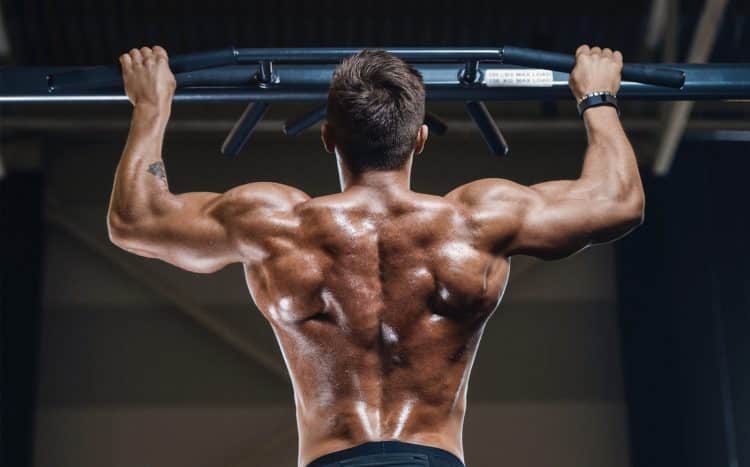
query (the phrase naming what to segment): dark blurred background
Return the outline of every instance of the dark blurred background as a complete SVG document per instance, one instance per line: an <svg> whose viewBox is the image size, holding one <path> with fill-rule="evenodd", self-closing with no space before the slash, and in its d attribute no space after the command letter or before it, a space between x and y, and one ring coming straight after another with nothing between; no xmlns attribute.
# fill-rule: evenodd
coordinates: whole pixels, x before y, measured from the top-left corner
<svg viewBox="0 0 750 467"><path fill-rule="evenodd" d="M113 175L127 133L130 106L123 104L0 106L0 185L2 408L2 466L170 466L189 467L292 466L296 460L296 432L292 391L271 332L247 295L239 265L205 277L121 252L107 238L105 216ZM647 192L646 224L626 239L554 263L516 257L504 303L488 325L475 367L464 436L468 466L749 467L750 457L750 249L748 245L749 104L745 102L701 102L692 107L671 103L623 102L623 123L636 149ZM90 65L109 63L133 46L161 44L172 54L222 47L349 46L523 46L570 53L582 42L620 49L628 61L749 62L750 30L746 0L642 0L559 5L440 1L274 2L228 1L3 0L0 4L0 62L7 66ZM322 151L316 130L292 138L281 135L282 120L309 108L309 104L274 105L242 154L233 160L219 155L220 144L243 105L183 105L174 108L164 154L173 191L222 191L252 180L273 180L298 186L314 196L339 190L333 160ZM473 179L495 175L526 183L578 176L586 136L571 102L489 103L512 148L510 159L492 158L459 104L427 104L450 124L447 135L432 137L414 169L413 189L440 194Z"/></svg>

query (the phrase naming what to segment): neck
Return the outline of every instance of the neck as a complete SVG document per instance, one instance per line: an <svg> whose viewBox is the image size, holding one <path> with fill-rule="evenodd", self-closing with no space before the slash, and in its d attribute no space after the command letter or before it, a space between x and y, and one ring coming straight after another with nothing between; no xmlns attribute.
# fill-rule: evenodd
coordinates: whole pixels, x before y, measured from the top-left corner
<svg viewBox="0 0 750 467"><path fill-rule="evenodd" d="M342 192L355 187L373 188L384 191L391 190L410 190L410 176L412 161L412 157L405 163L404 167L394 170L372 170L359 173L354 173L349 170L341 157L337 157L338 161L339 175Z"/></svg>

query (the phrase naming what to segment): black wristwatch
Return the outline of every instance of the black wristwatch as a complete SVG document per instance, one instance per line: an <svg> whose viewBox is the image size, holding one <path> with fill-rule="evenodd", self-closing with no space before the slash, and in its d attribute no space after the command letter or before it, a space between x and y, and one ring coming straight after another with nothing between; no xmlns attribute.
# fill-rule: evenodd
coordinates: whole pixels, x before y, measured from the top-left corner
<svg viewBox="0 0 750 467"><path fill-rule="evenodd" d="M589 108L605 105L614 107L617 111L618 116L621 114L616 96L606 90L601 92L594 92L586 94L582 99L578 101L577 106L578 113L581 118L583 117L583 113Z"/></svg>

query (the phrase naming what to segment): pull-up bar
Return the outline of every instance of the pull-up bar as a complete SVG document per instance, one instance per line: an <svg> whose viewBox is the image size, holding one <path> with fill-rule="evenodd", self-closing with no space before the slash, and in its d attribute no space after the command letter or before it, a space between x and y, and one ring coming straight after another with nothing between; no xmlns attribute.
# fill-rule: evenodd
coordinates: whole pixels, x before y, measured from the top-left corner
<svg viewBox="0 0 750 467"><path fill-rule="evenodd" d="M170 61L171 68L177 73L231 65L254 63L336 63L362 49L346 48L311 48L269 49L231 48L227 49L174 56ZM425 63L454 62L466 61L468 69L479 62L492 62L531 67L538 67L561 72L570 72L576 62L574 57L562 54L507 46L499 49L412 48L393 48L384 50L407 61ZM90 89L122 85L120 70L118 66L103 66L90 69L57 74L49 76L49 91L60 90ZM680 88L684 85L685 78L684 73L680 70L658 66L628 63L624 65L622 73L623 79L649 84Z"/></svg>
<svg viewBox="0 0 750 467"><path fill-rule="evenodd" d="M174 102L251 102L221 148L225 154L234 155L240 151L272 101L325 101L332 73L341 60L361 50L353 48L228 48L219 50L172 56L169 61L178 85ZM505 141L483 102L490 100L546 100L569 99L568 74L576 63L573 56L529 49L506 46L499 48L388 48L382 49L413 63L423 76L429 100L463 101L493 153L504 156L507 152ZM699 65L693 64L648 64L626 63L622 70L623 82L617 97L624 99L667 100L750 99L750 64ZM0 104L15 103L56 102L60 103L125 101L119 65L48 69L38 68L13 68L0 70ZM286 134L296 134L325 118L325 107L318 106L308 114L290 120L285 127ZM425 123L440 134L446 128L435 115L428 115Z"/></svg>

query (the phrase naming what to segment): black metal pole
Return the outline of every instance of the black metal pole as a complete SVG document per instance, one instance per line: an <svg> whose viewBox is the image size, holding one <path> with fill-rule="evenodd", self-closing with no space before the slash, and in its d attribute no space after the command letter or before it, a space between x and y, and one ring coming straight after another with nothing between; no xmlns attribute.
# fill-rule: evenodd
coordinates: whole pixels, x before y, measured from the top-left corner
<svg viewBox="0 0 750 467"><path fill-rule="evenodd" d="M506 46L502 48L502 63L532 67L536 67L569 73L575 65L575 57L563 54L516 47ZM625 63L622 70L622 77L626 80L648 84L671 87L678 89L684 85L685 75L683 71L663 65L629 63Z"/></svg>
<svg viewBox="0 0 750 467"><path fill-rule="evenodd" d="M91 67L60 73L50 73L47 78L49 92L54 92L91 89L119 87L123 86L120 65ZM201 69L219 67L238 63L238 50L234 47L226 49L181 55L170 58L170 67L174 73L179 73Z"/></svg>
<svg viewBox="0 0 750 467"><path fill-rule="evenodd" d="M249 104L226 138L221 148L222 154L229 156L237 156L249 139L258 122L262 119L268 109L269 104L265 102L254 102Z"/></svg>
<svg viewBox="0 0 750 467"><path fill-rule="evenodd" d="M548 69L563 72L570 72L576 60L570 55L516 47L506 46L501 48L375 48L385 50L408 61L423 63L455 62L468 64L465 72L471 74L476 73L476 65L480 62L496 62ZM362 50L358 48L248 48L238 49L233 47L226 49L173 56L170 60L170 65L175 72L185 72L240 63L335 63ZM88 68L60 73L49 73L48 78L48 92L114 87L122 84L118 65ZM652 64L628 64L623 67L623 77L628 80L648 84L679 88L684 84L685 76L680 70Z"/></svg>
<svg viewBox="0 0 750 467"><path fill-rule="evenodd" d="M483 102L473 101L465 102L465 108L475 123L493 155L504 156L508 156L509 146Z"/></svg>
<svg viewBox="0 0 750 467"><path fill-rule="evenodd" d="M257 70L258 64L205 69L177 74L178 89L174 102L245 102L262 100L268 102L291 101L324 101L335 64L276 64L273 70L280 80L278 85L263 89L251 78ZM429 100L452 101L481 100L485 101L552 100L566 100L572 98L567 85L568 73L552 71L548 82L531 86L517 83L496 84L481 79L494 72L507 72L524 69L513 66L493 63L480 63L481 77L477 84L469 86L460 84L458 76L465 64L461 63L415 64L416 68L423 74ZM671 64L685 72L685 83L681 89L624 81L617 96L622 100L699 100L750 99L750 63L732 63L728 64ZM47 87L47 75L61 71L78 70L69 68L9 68L0 70L0 104L63 103L87 102L94 103L128 102L122 90L105 89L57 91L51 95Z"/></svg>
<svg viewBox="0 0 750 467"><path fill-rule="evenodd" d="M316 106L316 107L304 114L288 119L285 123L283 129L284 134L291 136L295 136L307 129L320 122L326 118L327 104Z"/></svg>

